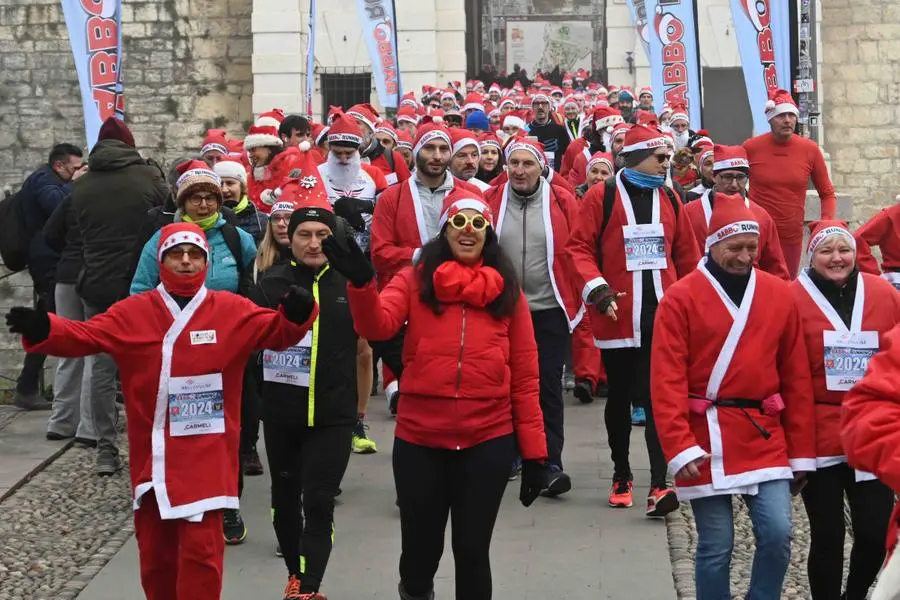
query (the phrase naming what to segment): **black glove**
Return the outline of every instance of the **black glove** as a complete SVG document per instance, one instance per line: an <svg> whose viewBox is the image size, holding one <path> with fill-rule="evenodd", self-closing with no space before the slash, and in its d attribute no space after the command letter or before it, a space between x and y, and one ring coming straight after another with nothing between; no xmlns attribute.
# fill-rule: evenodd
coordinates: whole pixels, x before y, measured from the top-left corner
<svg viewBox="0 0 900 600"><path fill-rule="evenodd" d="M352 227L358 231L365 231L365 224L362 215L364 213L372 214L374 211L374 202L348 197L342 197L337 199L333 206L336 215L344 218Z"/></svg>
<svg viewBox="0 0 900 600"><path fill-rule="evenodd" d="M549 484L549 476L550 472L547 464L536 460L524 460L522 469L520 490L519 497L520 501L524 507L529 507L541 493Z"/></svg>
<svg viewBox="0 0 900 600"><path fill-rule="evenodd" d="M6 314L6 323L10 332L20 334L30 343L39 343L44 341L49 337L50 331L50 322L48 314L42 302L38 302L37 309L33 309L24 307L14 307Z"/></svg>
<svg viewBox="0 0 900 600"><path fill-rule="evenodd" d="M613 301L615 301L618 295L616 291L611 289L608 285L604 284L594 289L588 296L589 303L595 306L600 313L605 313Z"/></svg>
<svg viewBox="0 0 900 600"><path fill-rule="evenodd" d="M281 299L280 304L286 317L294 323L300 325L306 322L312 313L315 305L315 300L312 294L307 290L301 287L294 285L289 290Z"/></svg>
<svg viewBox="0 0 900 600"><path fill-rule="evenodd" d="M346 241L347 249L343 248L334 236L330 236L324 240L322 247L331 267L339 272L357 288L365 286L374 278L375 272L371 264L348 231Z"/></svg>

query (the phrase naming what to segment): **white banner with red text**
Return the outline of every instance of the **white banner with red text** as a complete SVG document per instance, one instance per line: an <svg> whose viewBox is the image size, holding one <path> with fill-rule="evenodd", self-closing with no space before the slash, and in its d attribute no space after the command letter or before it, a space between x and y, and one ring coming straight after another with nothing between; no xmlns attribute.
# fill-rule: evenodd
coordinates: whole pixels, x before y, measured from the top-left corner
<svg viewBox="0 0 900 600"><path fill-rule="evenodd" d="M632 21L648 61L650 56L649 41L649 22L647 18L647 9L645 0L625 0L628 6L631 14Z"/></svg>
<svg viewBox="0 0 900 600"><path fill-rule="evenodd" d="M658 115L662 111L663 105L673 106L682 105L687 106L691 130L702 129L702 99L698 42L694 0L646 0L645 5L649 27L651 82L654 93L654 106Z"/></svg>
<svg viewBox="0 0 900 600"><path fill-rule="evenodd" d="M395 15L394 0L357 0L357 12L372 64L372 74L382 107L398 107L401 88Z"/></svg>

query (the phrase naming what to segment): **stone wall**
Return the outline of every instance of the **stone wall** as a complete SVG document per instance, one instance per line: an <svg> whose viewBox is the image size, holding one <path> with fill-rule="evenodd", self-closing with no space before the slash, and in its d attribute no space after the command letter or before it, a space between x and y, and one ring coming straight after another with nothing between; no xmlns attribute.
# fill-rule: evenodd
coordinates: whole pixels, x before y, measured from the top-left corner
<svg viewBox="0 0 900 600"><path fill-rule="evenodd" d="M127 121L134 134L140 152L161 162L198 147L207 127L225 128L236 134L244 132L251 118L252 88L251 0L168 0L143 2L123 0L123 73ZM17 189L24 177L44 160L52 144L65 141L85 145L81 100L71 50L59 0L0 0L0 157L0 187ZM27 274L0 281L0 314L14 302L20 303L30 297ZM0 376L16 376L21 358L16 339L0 334ZM8 380L0 378L0 390L9 386Z"/></svg>
<svg viewBox="0 0 900 600"><path fill-rule="evenodd" d="M854 221L864 221L879 209L894 203L894 198L900 191L900 5L894 0L820 0L822 66L821 76L823 99L822 108L826 150L830 153L832 178L837 191L854 196Z"/></svg>

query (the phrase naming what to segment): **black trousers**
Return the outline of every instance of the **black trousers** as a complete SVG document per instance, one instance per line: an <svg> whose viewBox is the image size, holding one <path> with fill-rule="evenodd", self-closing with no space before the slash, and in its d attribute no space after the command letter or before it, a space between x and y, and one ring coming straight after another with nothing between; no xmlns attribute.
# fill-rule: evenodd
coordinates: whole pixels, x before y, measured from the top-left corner
<svg viewBox="0 0 900 600"><path fill-rule="evenodd" d="M23 395L38 394L40 385L40 378L46 358L46 354L26 353L23 363L23 367L17 380L16 391ZM55 313L55 285L53 281L39 281L33 280L33 289L36 300L42 302L44 307L48 312Z"/></svg>
<svg viewBox="0 0 900 600"><path fill-rule="evenodd" d="M433 589L433 581L442 555L448 516L452 519L452 548L455 566L456 600L490 600L492 596L492 581L490 561L490 547L493 529L508 479L510 465L515 455L515 440L513 435L506 435L460 451L424 447L396 438L393 451L393 467L401 518L402 548L399 569L402 584L408 594L414 598L423 597Z"/></svg>
<svg viewBox="0 0 900 600"><path fill-rule="evenodd" d="M846 600L864 600L879 571L885 556L885 540L894 502L893 491L878 480L856 482L854 470L844 463L809 473L802 496L810 524L811 539L807 566L812 600L841 600L845 536L844 497L846 493L850 508L853 533L853 544L850 556L846 593Z"/></svg>
<svg viewBox="0 0 900 600"><path fill-rule="evenodd" d="M651 487L666 488L667 464L660 445L651 408L650 387L650 359L652 339L652 316L648 315L646 319L648 327L642 327L641 348L602 349L601 354L607 376L608 396L605 408L606 428L616 477L632 477L629 459L631 424L631 403L646 407L645 439L647 444L651 470Z"/></svg>
<svg viewBox="0 0 900 600"><path fill-rule="evenodd" d="M531 312L538 355L540 386L540 403L543 414L545 433L547 441L549 464L562 468L562 456L564 441L564 411L562 377L566 350L569 346L569 333L567 317L563 309L551 309Z"/></svg>
<svg viewBox="0 0 900 600"><path fill-rule="evenodd" d="M334 499L348 464L351 451L352 425L309 428L304 424L265 419L264 424L264 436L271 479L271 503L274 529L288 572L302 580L302 593L318 592L331 553L333 540Z"/></svg>

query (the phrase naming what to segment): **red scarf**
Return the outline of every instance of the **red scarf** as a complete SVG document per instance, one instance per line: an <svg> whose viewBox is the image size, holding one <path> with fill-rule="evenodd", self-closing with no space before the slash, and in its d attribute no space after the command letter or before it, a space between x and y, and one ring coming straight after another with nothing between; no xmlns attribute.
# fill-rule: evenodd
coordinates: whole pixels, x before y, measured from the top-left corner
<svg viewBox="0 0 900 600"><path fill-rule="evenodd" d="M433 274L433 281L436 298L443 304L463 303L482 308L494 301L502 292L504 288L504 282L500 273L493 268L480 265L466 266L454 260L450 260L440 265Z"/></svg>
<svg viewBox="0 0 900 600"><path fill-rule="evenodd" d="M206 267L194 274L187 276L170 271L160 264L160 279L164 287L170 295L190 298L194 296L205 282L207 271Z"/></svg>

